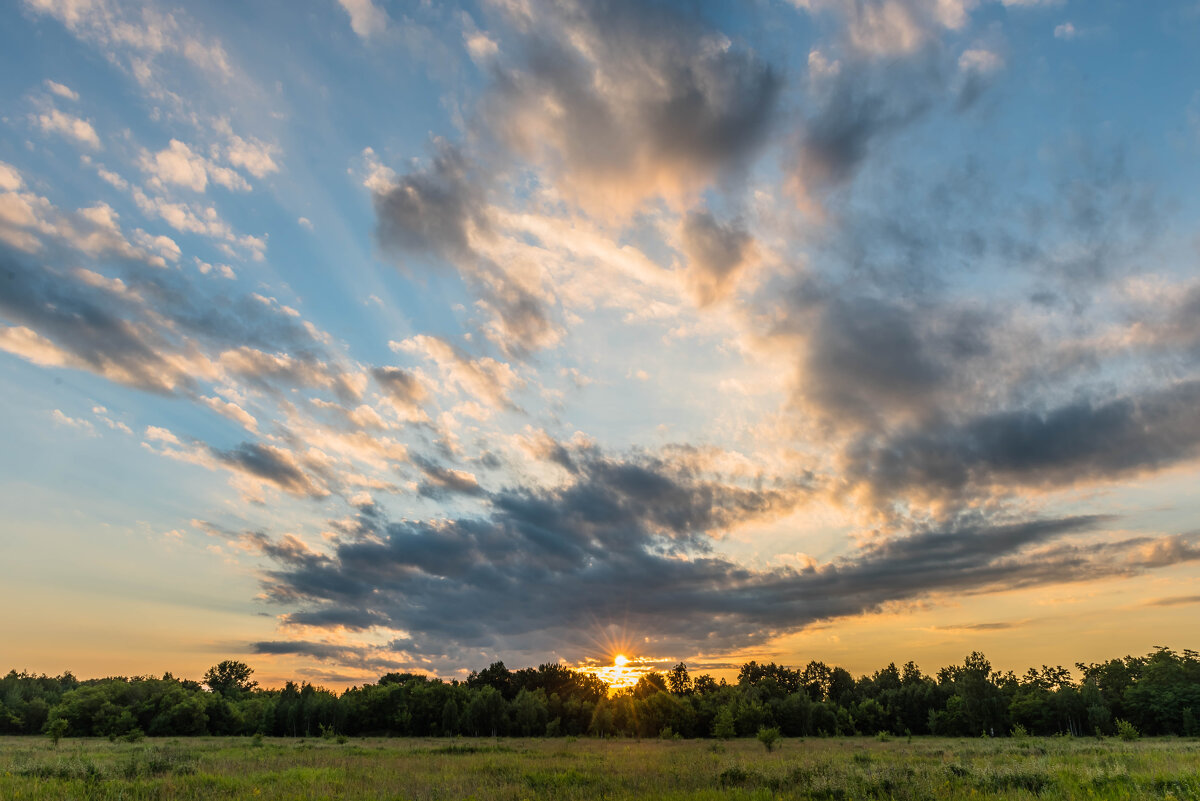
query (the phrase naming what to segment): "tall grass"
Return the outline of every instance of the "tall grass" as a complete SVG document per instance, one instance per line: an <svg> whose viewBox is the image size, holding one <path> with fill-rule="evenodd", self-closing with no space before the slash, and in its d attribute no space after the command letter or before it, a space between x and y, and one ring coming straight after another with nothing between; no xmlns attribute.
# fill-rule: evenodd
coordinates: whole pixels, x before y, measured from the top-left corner
<svg viewBox="0 0 1200 801"><path fill-rule="evenodd" d="M59 799L185 801L204 799L410 799L414 801L560 799L696 799L788 799L930 801L945 799L1093 799L1099 801L1200 798L1200 740L1146 739L1135 741L1031 737L1019 740L913 738L911 742L873 739L782 739L770 753L751 738L720 743L668 740L413 739L307 740L209 738L131 743L65 739L57 750L44 740L0 737L0 799L18 801Z"/></svg>

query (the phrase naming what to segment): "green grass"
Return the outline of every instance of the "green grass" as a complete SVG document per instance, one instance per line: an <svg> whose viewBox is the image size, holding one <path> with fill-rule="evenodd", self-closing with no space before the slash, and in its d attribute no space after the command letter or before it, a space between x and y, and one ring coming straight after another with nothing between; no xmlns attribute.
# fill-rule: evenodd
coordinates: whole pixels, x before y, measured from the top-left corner
<svg viewBox="0 0 1200 801"><path fill-rule="evenodd" d="M45 739L0 738L0 800L9 801L208 799L319 800L389 799L409 801L559 799L688 799L786 799L930 801L945 799L1090 799L1096 801L1147 799L1200 799L1200 741L1194 739L1108 740L1062 738L1009 740L901 739L881 741L877 738L784 740L769 754L757 740L711 741L512 739L357 739L348 741L267 739L257 746L250 738L151 739L136 743L64 739L56 749Z"/></svg>

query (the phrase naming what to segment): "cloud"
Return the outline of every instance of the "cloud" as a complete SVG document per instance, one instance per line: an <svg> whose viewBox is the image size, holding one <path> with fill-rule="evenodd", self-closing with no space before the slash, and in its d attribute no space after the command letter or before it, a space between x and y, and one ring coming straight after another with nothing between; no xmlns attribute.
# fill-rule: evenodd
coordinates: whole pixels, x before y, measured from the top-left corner
<svg viewBox="0 0 1200 801"><path fill-rule="evenodd" d="M821 421L839 428L871 427L908 418L922 418L938 409L947 391L958 382L971 361L981 359L990 352L986 315L975 311L839 294L812 284L791 299L791 324L799 327L802 343L796 391L803 405L820 416Z"/></svg>
<svg viewBox="0 0 1200 801"><path fill-rule="evenodd" d="M78 418L73 418L65 414L61 410L55 409L51 413L51 417L56 424L69 428L77 430L85 436L96 436L95 430L91 422Z"/></svg>
<svg viewBox="0 0 1200 801"><path fill-rule="evenodd" d="M918 62L914 64L889 64L886 69L863 65L846 66L829 76L814 97L814 109L809 115L799 139L792 168L793 189L802 197L848 182L877 145L925 114L932 105L933 91L941 82L938 76L931 77L925 65Z"/></svg>
<svg viewBox="0 0 1200 801"><path fill-rule="evenodd" d="M0 317L17 325L4 331L0 347L39 364L87 369L111 380L154 392L169 392L192 382L192 373L203 374L202 362L180 353L165 340L164 333L146 324L125 319L120 312L129 310L138 303L132 295L116 296L103 285L94 285L30 265L23 259L0 252L0 267L7 275L4 293L0 293Z"/></svg>
<svg viewBox="0 0 1200 801"><path fill-rule="evenodd" d="M319 498L329 494L328 490L304 470L293 454L285 449L259 443L244 442L232 449L222 450L211 447L210 452L219 462L238 472L271 485L282 491L295 496Z"/></svg>
<svg viewBox="0 0 1200 801"><path fill-rule="evenodd" d="M486 495L488 513L482 517L396 522L363 516L327 556L278 562L264 577L266 595L296 607L307 624L382 616L372 624L409 633L404 646L414 654L527 654L547 651L577 659L609 621L624 621L629 633L659 648L708 653L744 646L830 618L871 612L884 603L947 593L974 593L1138 574L1157 567L1200 560L1200 547L1191 535L1095 542L1070 539L1108 523L1103 517L1082 517L1004 522L974 516L865 546L857 553L800 569L756 570L711 553L712 535L727 528L751 526L787 512L807 490L743 487L701 477L676 464L657 458L610 459L595 451L558 449L556 458L571 478L561 486L515 488ZM580 621L596 621L594 631Z"/></svg>
<svg viewBox="0 0 1200 801"><path fill-rule="evenodd" d="M385 32L389 21L387 14L371 0L337 0L343 9L349 15L352 29L360 38L367 39Z"/></svg>
<svg viewBox="0 0 1200 801"><path fill-rule="evenodd" d="M418 494L431 498L439 498L454 494L470 496L479 496L484 494L475 475L466 471L445 467L426 460L416 459L414 461L427 478L418 486Z"/></svg>
<svg viewBox="0 0 1200 801"><path fill-rule="evenodd" d="M519 270L486 257L479 249L482 240L492 235L482 177L459 148L438 140L433 164L398 177L393 171L375 172L369 182L373 188L378 225L377 237L382 247L401 256L434 256L450 262L478 296L477 306L489 314L493 321L484 327L484 333L508 354L520 355L554 344L563 334L553 321L544 298L528 285L530 281ZM410 262L402 259L402 267L410 269Z"/></svg>
<svg viewBox="0 0 1200 801"><path fill-rule="evenodd" d="M1077 34L1077 30L1071 22L1067 21L1058 25L1054 29L1054 37L1058 39L1069 40L1075 38Z"/></svg>
<svg viewBox="0 0 1200 801"><path fill-rule="evenodd" d="M16 192L23 184L23 180L18 170L11 165L4 162L0 162L0 190L7 192Z"/></svg>
<svg viewBox="0 0 1200 801"><path fill-rule="evenodd" d="M152 196L136 186L133 190L133 198L140 211L146 216L160 218L178 231L203 235L217 241L218 247L230 257L236 257L235 247L241 249L251 260L260 261L264 259L267 243L265 238L237 234L216 210L215 206L173 201L161 196Z"/></svg>
<svg viewBox="0 0 1200 801"><path fill-rule="evenodd" d="M1190 596L1175 596L1156 599L1146 601L1145 605L1150 606L1163 607L1185 605L1200 604L1200 595L1194 595Z"/></svg>
<svg viewBox="0 0 1200 801"><path fill-rule="evenodd" d="M1004 65L1004 58L996 52L981 48L967 49L959 56L958 65L961 72L974 72L986 75L1000 70Z"/></svg>
<svg viewBox="0 0 1200 801"><path fill-rule="evenodd" d="M261 179L274 172L278 172L280 168L274 157L280 153L279 146L252 138L247 139L234 134L227 126L223 126L228 139L224 152L228 163L244 170L256 178Z"/></svg>
<svg viewBox="0 0 1200 801"><path fill-rule="evenodd" d="M872 57L884 58L907 55L924 46L940 31L962 29L968 20L969 13L977 4L977 0L792 0L793 4L811 13L831 12L841 19L847 44L860 53Z"/></svg>
<svg viewBox="0 0 1200 801"><path fill-rule="evenodd" d="M190 32L198 27L179 12L164 13L151 6L125 7L110 0L25 0L25 6L36 13L54 17L75 36L99 46L110 59L117 60L118 53L126 55L125 63L133 76L145 85L153 85L155 72L149 63L162 54L175 54L202 70L223 80L233 76L227 55L219 42L203 40Z"/></svg>
<svg viewBox="0 0 1200 801"><path fill-rule="evenodd" d="M525 384L510 365L489 357L473 358L461 349L444 340L431 336L419 335L403 341L389 343L393 350L421 355L434 363L449 386L495 409L517 409L510 398L510 393Z"/></svg>
<svg viewBox="0 0 1200 801"><path fill-rule="evenodd" d="M79 101L79 94L63 84L47 79L45 82L46 88L53 94L61 98L73 101Z"/></svg>
<svg viewBox="0 0 1200 801"><path fill-rule="evenodd" d="M414 252L428 252L458 258L468 253L476 230L486 227L483 198L475 181L470 178L468 162L460 150L439 139L433 163L427 168L404 175L375 195L379 242L385 247Z"/></svg>
<svg viewBox="0 0 1200 801"><path fill-rule="evenodd" d="M691 212L684 218L681 229L681 244L688 263L688 282L701 307L710 304L730 294L739 273L745 265L753 248L753 237L738 223L721 224L708 211Z"/></svg>
<svg viewBox="0 0 1200 801"><path fill-rule="evenodd" d="M780 516L793 507L803 490L785 487L754 489L697 476L688 465L659 459L611 460L590 449L559 450L559 463L572 477L564 486L548 489L522 488L484 495L492 513L489 518L387 524L375 514L360 517L351 538L337 546L335 555L276 558L281 567L268 573L266 591L280 600L321 602L302 611L305 624L313 625L319 611L341 621L357 612L385 615L392 628L431 627L435 617L447 631L468 630L489 642L492 623L462 613L473 603L497 604L505 594L509 598L489 616L508 621L495 630L502 637L511 627L530 632L547 623L558 629L606 584L614 594L603 605L624 604L634 585L648 579L645 571L657 566L673 573L694 563L677 558L693 548L708 549L708 534ZM533 619L521 620L517 608L543 608ZM629 591L613 585L628 568ZM409 601L426 611L412 610L420 620L414 622L405 608ZM566 588L581 580L577 595ZM442 599L439 585L452 594ZM432 627L422 629L433 640ZM605 608L592 610L603 617Z"/></svg>
<svg viewBox="0 0 1200 801"><path fill-rule="evenodd" d="M210 178L218 184L235 191L250 191L250 185L234 170L219 165L194 152L186 143L172 138L167 148L152 154L144 150L139 161L142 170L151 175L151 185L160 190L166 185L178 185L203 193Z"/></svg>
<svg viewBox="0 0 1200 801"><path fill-rule="evenodd" d="M201 396L200 401L219 414L242 425L245 429L256 434L258 430L257 420L248 412L237 404L217 397L207 397Z"/></svg>
<svg viewBox="0 0 1200 801"><path fill-rule="evenodd" d="M966 631L970 632L989 631L1000 631L1021 627L1029 621L1019 621L1017 622L992 622L939 626L935 629L939 631Z"/></svg>
<svg viewBox="0 0 1200 801"><path fill-rule="evenodd" d="M1000 489L1059 487L1124 477L1161 469L1200 457L1200 381L1185 381L1159 389L1100 402L1077 402L1044 411L1018 410L979 415L959 425L927 426L900 430L885 439L866 438L850 450L846 467L846 482L866 489L875 498L899 497L908 494L929 497L951 497Z"/></svg>
<svg viewBox="0 0 1200 801"><path fill-rule="evenodd" d="M417 421L428 418L422 407L428 398L428 392L423 382L413 373L398 367L381 366L372 369L371 373L376 382L384 392L389 404L406 419Z"/></svg>
<svg viewBox="0 0 1200 801"><path fill-rule="evenodd" d="M41 130L48 133L56 133L71 139L92 149L99 149L101 145L100 139L90 122L63 112L57 109L50 110L37 116L36 121Z"/></svg>
<svg viewBox="0 0 1200 801"><path fill-rule="evenodd" d="M170 431L164 428L153 426L148 426L145 431L145 436L148 441L154 441L174 445L179 445L181 444L177 437Z"/></svg>
<svg viewBox="0 0 1200 801"><path fill-rule="evenodd" d="M777 70L696 20L664 6L624 2L542 2L533 9L513 11L523 36L513 49L513 63L496 68L496 83L482 105L480 126L521 157L535 161L549 171L559 187L600 214L630 211L654 197L677 202L724 173L741 167L765 141L775 118L777 101L783 82Z"/></svg>

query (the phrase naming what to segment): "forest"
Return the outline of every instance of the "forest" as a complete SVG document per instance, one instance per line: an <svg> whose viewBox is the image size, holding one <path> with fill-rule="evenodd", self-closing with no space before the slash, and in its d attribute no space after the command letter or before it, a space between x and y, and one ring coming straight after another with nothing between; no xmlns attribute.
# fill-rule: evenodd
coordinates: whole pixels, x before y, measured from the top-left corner
<svg viewBox="0 0 1200 801"><path fill-rule="evenodd" d="M1052 735L1200 735L1200 653L1159 648L1146 655L1075 664L1078 676L1062 666L1032 668L1022 675L994 670L988 659L978 651L930 676L910 662L899 668L892 664L856 679L845 669L814 661L802 668L752 662L742 665L735 682L690 673L685 665L643 675L634 687L614 692L593 675L554 664L511 670L499 661L461 681L408 673L388 673L375 683L352 687L339 694L308 683L289 682L281 689L259 688L248 665L231 659L212 667L199 682L170 675L79 679L68 672L56 677L13 671L0 679L0 734L125 738L202 735L325 736L597 736L731 739L775 728L782 736L909 735L971 736Z"/></svg>

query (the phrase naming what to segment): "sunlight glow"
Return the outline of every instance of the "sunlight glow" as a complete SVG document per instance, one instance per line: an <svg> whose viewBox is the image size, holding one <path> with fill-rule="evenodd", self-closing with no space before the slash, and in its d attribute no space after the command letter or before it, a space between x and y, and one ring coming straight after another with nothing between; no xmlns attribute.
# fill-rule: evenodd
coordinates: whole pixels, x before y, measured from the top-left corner
<svg viewBox="0 0 1200 801"><path fill-rule="evenodd" d="M595 676L609 685L610 694L634 687L645 672L655 669L655 661L640 657L629 657L619 652L614 656L610 665L586 662L575 669Z"/></svg>

